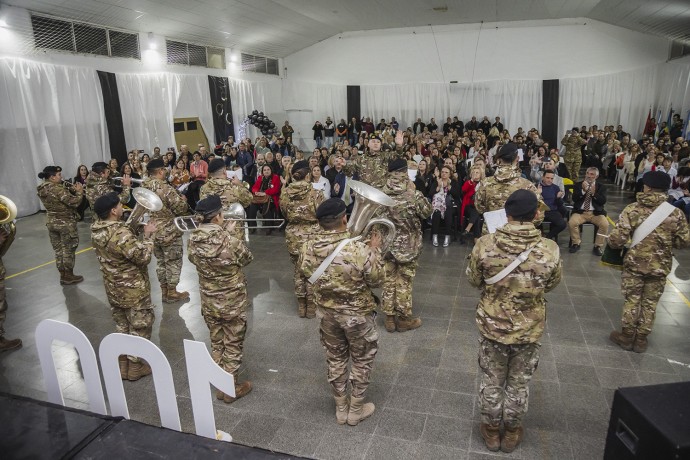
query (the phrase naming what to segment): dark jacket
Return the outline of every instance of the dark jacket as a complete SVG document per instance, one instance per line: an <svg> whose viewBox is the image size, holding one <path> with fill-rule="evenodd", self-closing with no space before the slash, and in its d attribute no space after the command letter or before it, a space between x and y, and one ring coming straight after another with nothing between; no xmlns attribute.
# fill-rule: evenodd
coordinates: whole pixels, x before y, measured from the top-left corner
<svg viewBox="0 0 690 460"><path fill-rule="evenodd" d="M607 198L605 185L599 181L595 181L595 186L596 187L591 204L594 215L605 215L607 214L604 208ZM583 180L574 184L573 197L573 213L583 213L582 206L584 202L585 194L582 189Z"/></svg>

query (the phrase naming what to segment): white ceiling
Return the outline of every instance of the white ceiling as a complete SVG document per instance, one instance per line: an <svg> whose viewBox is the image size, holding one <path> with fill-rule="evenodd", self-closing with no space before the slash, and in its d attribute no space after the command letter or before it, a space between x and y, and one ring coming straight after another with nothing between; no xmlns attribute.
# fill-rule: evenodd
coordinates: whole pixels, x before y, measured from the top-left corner
<svg viewBox="0 0 690 460"><path fill-rule="evenodd" d="M584 17L690 44L690 0L431 0L153 0L8 0L8 4L51 15L117 28L142 32L148 32L179 40L237 49L249 53L277 58L284 57L339 33L350 31L451 24Z"/></svg>

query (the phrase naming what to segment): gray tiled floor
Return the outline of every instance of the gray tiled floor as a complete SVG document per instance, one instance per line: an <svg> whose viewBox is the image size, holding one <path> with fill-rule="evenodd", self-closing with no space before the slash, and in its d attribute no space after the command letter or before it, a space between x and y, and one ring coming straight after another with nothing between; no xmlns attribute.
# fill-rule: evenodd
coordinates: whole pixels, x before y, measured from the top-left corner
<svg viewBox="0 0 690 460"><path fill-rule="evenodd" d="M229 406L213 399L217 427L231 433L237 442L309 457L328 459L480 458L569 459L601 458L613 393L619 385L666 383L690 379L690 335L690 309L683 296L690 297L690 257L684 251L675 255L680 262L669 279L670 283L658 307L657 320L647 355L623 352L606 339L611 328L618 326L622 301L619 271L599 265L586 243L578 254L567 254L566 235L560 236L566 276L558 288L548 295L548 324L541 351L541 361L531 386L530 410L525 421L525 442L511 455L488 453L478 432L476 333L473 316L479 293L464 278L468 247L455 243L448 248L435 248L426 243L414 285L415 311L425 320L422 329L402 334L388 334L383 330L368 397L379 408L372 417L355 428L336 425L326 378L325 355L319 343L316 320L298 319L292 289L292 268L281 235L255 235L250 245L256 259L247 269L251 304L245 352L246 376L255 382L253 393ZM76 286L61 287L52 264L7 280L10 308L6 328L10 337L20 336L25 342L21 350L0 355L0 390L45 400L43 381L36 352L34 330L39 321L48 317L76 324L96 346L114 330L94 252L87 251L77 256L77 270L87 281ZM185 338L208 342L208 332L200 314L196 275L191 264L185 260L181 287L192 292L191 303L162 305L153 262L150 267L156 316L152 340L166 353L173 370L183 430L194 431L182 342ZM53 259L42 214L19 220L17 240L4 261L10 276ZM89 408L78 359L72 346L62 344L54 350L67 406ZM125 385L132 418L151 424L160 423L150 378ZM614 220L629 196L611 189L608 208ZM90 247L87 224L80 224L81 250Z"/></svg>

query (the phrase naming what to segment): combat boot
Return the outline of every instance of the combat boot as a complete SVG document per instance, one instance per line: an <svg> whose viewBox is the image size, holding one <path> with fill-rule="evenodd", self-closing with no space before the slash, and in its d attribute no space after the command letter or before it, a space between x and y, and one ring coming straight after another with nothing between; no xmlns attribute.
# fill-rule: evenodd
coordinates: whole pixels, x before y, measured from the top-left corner
<svg viewBox="0 0 690 460"><path fill-rule="evenodd" d="M384 321L384 325L386 330L391 333L396 331L396 316L394 315L386 315L386 317Z"/></svg>
<svg viewBox="0 0 690 460"><path fill-rule="evenodd" d="M238 399L248 394L252 389L252 382L247 380L242 383L238 385L236 383L235 390L235 397L232 397L226 394L224 396L223 401L228 404L233 402Z"/></svg>
<svg viewBox="0 0 690 460"><path fill-rule="evenodd" d="M480 433L486 445L487 449L493 452L499 451L501 447L501 443L499 430L500 426L498 424L494 425L489 424L485 423L480 423Z"/></svg>
<svg viewBox="0 0 690 460"><path fill-rule="evenodd" d="M375 410L375 405L372 403L364 403L364 398L351 397L350 402L349 411L347 417L347 424L351 426L355 426L361 421L367 418L373 414Z"/></svg>
<svg viewBox="0 0 690 460"><path fill-rule="evenodd" d="M621 332L615 330L610 333L609 340L618 345L623 349L628 351L633 349L633 344L635 337L635 333L634 329L628 328L623 328Z"/></svg>
<svg viewBox="0 0 690 460"><path fill-rule="evenodd" d="M502 452L509 453L513 452L522 440L523 436L523 430L522 426L512 428L506 427L505 433L500 446Z"/></svg>
<svg viewBox="0 0 690 460"><path fill-rule="evenodd" d="M83 276L75 275L72 269L65 269L61 274L60 285L71 285L80 283L84 280Z"/></svg>
<svg viewBox="0 0 690 460"><path fill-rule="evenodd" d="M129 361L127 356L125 355L119 355L118 360L121 377L122 380L126 380L128 379L128 375Z"/></svg>
<svg viewBox="0 0 690 460"><path fill-rule="evenodd" d="M167 303L174 303L180 301L184 302L189 301L190 297L188 291L177 291L175 285L167 285Z"/></svg>
<svg viewBox="0 0 690 460"><path fill-rule="evenodd" d="M141 359L137 362L132 362L128 363L128 370L127 379L130 381L136 381L145 376L153 374L150 365Z"/></svg>
<svg viewBox="0 0 690 460"><path fill-rule="evenodd" d="M307 302L306 298L297 297L298 309L298 314L300 318L304 318L306 317L307 309Z"/></svg>
<svg viewBox="0 0 690 460"><path fill-rule="evenodd" d="M348 396L347 395L343 396L335 396L336 410L336 420L339 425L343 425L347 423L349 411L349 403Z"/></svg>
<svg viewBox="0 0 690 460"><path fill-rule="evenodd" d="M411 316L407 317L397 317L397 331L402 332L419 328L422 324L421 318Z"/></svg>
<svg viewBox="0 0 690 460"><path fill-rule="evenodd" d="M3 337L0 337L0 352L8 351L22 347L22 343L21 339L14 339L8 340Z"/></svg>
<svg viewBox="0 0 690 460"><path fill-rule="evenodd" d="M646 334L636 333L632 349L637 353L644 353L647 349L648 345L647 336Z"/></svg>

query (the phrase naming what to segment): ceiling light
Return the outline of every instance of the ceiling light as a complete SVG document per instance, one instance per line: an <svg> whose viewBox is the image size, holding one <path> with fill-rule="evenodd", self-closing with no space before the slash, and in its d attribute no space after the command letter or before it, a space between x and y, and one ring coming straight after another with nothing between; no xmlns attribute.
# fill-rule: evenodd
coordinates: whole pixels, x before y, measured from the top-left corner
<svg viewBox="0 0 690 460"><path fill-rule="evenodd" d="M237 62L238 59L236 53L235 55L234 53L230 55L230 61L233 62Z"/></svg>

